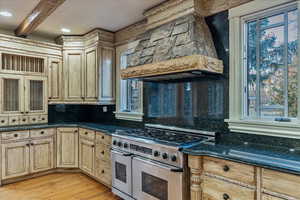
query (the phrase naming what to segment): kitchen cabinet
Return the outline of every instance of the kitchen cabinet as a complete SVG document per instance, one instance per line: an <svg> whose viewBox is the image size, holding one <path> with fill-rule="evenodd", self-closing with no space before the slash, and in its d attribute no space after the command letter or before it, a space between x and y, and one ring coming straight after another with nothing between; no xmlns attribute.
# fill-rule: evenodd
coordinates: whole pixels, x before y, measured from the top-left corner
<svg viewBox="0 0 300 200"><path fill-rule="evenodd" d="M98 88L99 82L98 84L99 78L99 70L98 61L99 63L98 56L98 51L97 47L92 47L85 50L85 66L83 66L85 73L85 81L84 85L85 89L84 101L93 103L98 101Z"/></svg>
<svg viewBox="0 0 300 200"><path fill-rule="evenodd" d="M48 78L48 96L50 105L52 103L61 102L63 98L62 94L63 92L63 77L62 60L59 58L52 58L50 57L48 63L49 61Z"/></svg>
<svg viewBox="0 0 300 200"><path fill-rule="evenodd" d="M21 176L26 175L30 173L29 162L30 164L29 157L29 142L27 141L22 141L20 142L16 142L4 144L2 144L2 180Z"/></svg>
<svg viewBox="0 0 300 200"><path fill-rule="evenodd" d="M37 130L33 131L33 137L30 137L29 131L18 131L3 133L1 133L2 145L2 180L18 177L34 173L48 170L54 168L54 140L53 129L46 129L44 130Z"/></svg>
<svg viewBox="0 0 300 200"><path fill-rule="evenodd" d="M78 168L78 136L79 138L78 132L78 128L58 128L57 131L57 167L68 168Z"/></svg>
<svg viewBox="0 0 300 200"><path fill-rule="evenodd" d="M90 175L93 175L94 171L94 166L95 146L95 131L80 128L79 131L79 168L86 173Z"/></svg>
<svg viewBox="0 0 300 200"><path fill-rule="evenodd" d="M34 140L31 142L30 151L30 173L34 173L47 170L54 168L54 142L53 138L47 138L45 139L38 139Z"/></svg>
<svg viewBox="0 0 300 200"><path fill-rule="evenodd" d="M83 103L84 101L84 81L85 83L84 74L84 51L82 50L65 50L64 53L64 64L63 68L64 72L64 101L74 103Z"/></svg>
<svg viewBox="0 0 300 200"><path fill-rule="evenodd" d="M46 123L48 121L47 112L48 114L47 89L47 78L40 76L29 76L6 74L0 74L0 91L1 95L0 112L1 121L0 119L0 126L10 125Z"/></svg>

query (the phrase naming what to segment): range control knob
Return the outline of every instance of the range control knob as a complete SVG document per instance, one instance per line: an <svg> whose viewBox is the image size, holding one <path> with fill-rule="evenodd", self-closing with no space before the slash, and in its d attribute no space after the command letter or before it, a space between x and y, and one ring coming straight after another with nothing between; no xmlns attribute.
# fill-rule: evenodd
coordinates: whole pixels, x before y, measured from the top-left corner
<svg viewBox="0 0 300 200"><path fill-rule="evenodd" d="M168 154L167 153L163 153L162 156L163 159L167 159L168 158Z"/></svg>
<svg viewBox="0 0 300 200"><path fill-rule="evenodd" d="M122 142L118 142L117 146L118 145L120 148L122 146Z"/></svg>
<svg viewBox="0 0 300 200"><path fill-rule="evenodd" d="M126 143L124 143L124 148L128 148L128 144Z"/></svg>
<svg viewBox="0 0 300 200"><path fill-rule="evenodd" d="M113 142L113 145L117 145L117 141L115 139Z"/></svg>
<svg viewBox="0 0 300 200"><path fill-rule="evenodd" d="M175 156L174 154L171 158L171 161L176 162L177 160L176 154Z"/></svg>
<svg viewBox="0 0 300 200"><path fill-rule="evenodd" d="M158 157L160 154L158 151L154 151L154 157Z"/></svg>

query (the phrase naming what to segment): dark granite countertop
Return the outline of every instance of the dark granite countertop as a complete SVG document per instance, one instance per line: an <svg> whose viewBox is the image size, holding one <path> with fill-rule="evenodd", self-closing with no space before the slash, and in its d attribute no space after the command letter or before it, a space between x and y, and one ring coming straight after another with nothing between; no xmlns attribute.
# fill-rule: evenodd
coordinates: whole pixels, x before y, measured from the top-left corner
<svg viewBox="0 0 300 200"><path fill-rule="evenodd" d="M15 131L25 130L36 129L50 128L65 127L78 127L83 128L92 129L96 131L100 131L110 135L114 133L118 130L124 130L133 129L129 127L111 125L94 123L86 123L78 122L74 122L72 123L51 123L47 124L31 125L18 126L10 127L2 127L0 128L0 132Z"/></svg>
<svg viewBox="0 0 300 200"><path fill-rule="evenodd" d="M256 143L244 141L233 141L231 136L231 141L227 139L222 138L213 142L202 143L192 147L183 149L183 153L190 155L208 156L238 162L252 165L281 171L295 174L300 175L300 145L298 148L294 142L294 146L287 145L283 143L275 145L271 140L258 142ZM258 137L253 135L250 137Z"/></svg>

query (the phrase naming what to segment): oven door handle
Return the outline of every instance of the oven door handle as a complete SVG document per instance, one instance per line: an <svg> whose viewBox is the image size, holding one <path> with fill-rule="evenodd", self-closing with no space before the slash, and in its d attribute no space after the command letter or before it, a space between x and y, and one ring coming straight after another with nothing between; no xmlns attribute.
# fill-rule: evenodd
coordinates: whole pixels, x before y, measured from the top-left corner
<svg viewBox="0 0 300 200"><path fill-rule="evenodd" d="M123 153L122 156L129 157L129 156L133 156L135 154L129 153Z"/></svg>
<svg viewBox="0 0 300 200"><path fill-rule="evenodd" d="M181 173L184 172L183 168L171 168L170 171L173 172Z"/></svg>

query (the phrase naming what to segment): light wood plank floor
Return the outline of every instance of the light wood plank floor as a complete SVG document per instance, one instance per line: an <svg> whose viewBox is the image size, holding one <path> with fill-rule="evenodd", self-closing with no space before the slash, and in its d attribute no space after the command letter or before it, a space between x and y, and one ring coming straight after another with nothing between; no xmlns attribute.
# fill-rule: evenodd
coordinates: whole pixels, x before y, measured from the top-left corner
<svg viewBox="0 0 300 200"><path fill-rule="evenodd" d="M77 173L56 173L19 182L7 185L0 187L0 200L121 200L115 196L111 193L110 189L83 174Z"/></svg>

